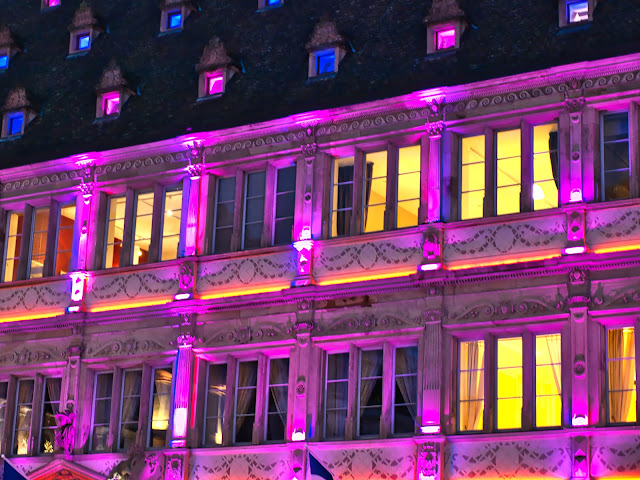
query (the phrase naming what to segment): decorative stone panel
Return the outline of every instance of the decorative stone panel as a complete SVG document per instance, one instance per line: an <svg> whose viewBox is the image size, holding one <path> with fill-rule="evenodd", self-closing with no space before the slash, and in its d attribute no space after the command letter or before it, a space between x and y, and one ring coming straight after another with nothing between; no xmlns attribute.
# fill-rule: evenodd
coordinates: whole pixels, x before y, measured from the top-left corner
<svg viewBox="0 0 640 480"><path fill-rule="evenodd" d="M591 469L590 473L592 478L599 478L629 476L637 477L640 473L640 435L627 432L610 432L606 433L599 433L591 437Z"/></svg>
<svg viewBox="0 0 640 480"><path fill-rule="evenodd" d="M288 451L284 450L280 451L274 450L262 453L230 454L221 454L204 449L194 449L192 453L189 468L189 479L194 480L208 480L212 478L219 480L249 479L256 480L290 479L291 475L290 456Z"/></svg>
<svg viewBox="0 0 640 480"><path fill-rule="evenodd" d="M15 315L22 317L32 313L35 315L50 312L58 312L62 314L69 303L70 297L70 279L62 279L54 282L44 283L40 283L36 285L28 285L14 286L11 284L3 284L0 288L0 317L9 317Z"/></svg>
<svg viewBox="0 0 640 480"><path fill-rule="evenodd" d="M640 205L633 206L601 209L595 209L587 212L586 217L586 236L587 244L590 249L635 245L640 244Z"/></svg>

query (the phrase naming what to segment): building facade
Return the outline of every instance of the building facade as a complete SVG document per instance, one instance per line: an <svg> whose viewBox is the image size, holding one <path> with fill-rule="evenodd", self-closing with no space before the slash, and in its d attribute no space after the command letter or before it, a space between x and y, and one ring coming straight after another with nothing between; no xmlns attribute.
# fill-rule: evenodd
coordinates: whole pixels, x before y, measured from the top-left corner
<svg viewBox="0 0 640 480"><path fill-rule="evenodd" d="M298 20L286 35L306 32L295 61L304 91L289 105L270 108L270 94L242 120L215 114L255 94L251 55L213 35L206 16L213 4L173 0L122 15L141 25L134 35L153 37L158 53L171 41L200 39L188 69L190 104L183 114L152 107L155 59L149 50L125 47L133 55L152 56L136 74L107 45L122 33L115 0L95 9L71 0L44 0L10 8L31 9L34 22L66 22L59 46L66 69L99 71L91 91L65 97L27 79L30 55L48 57L56 36L28 39L34 25L7 26L0 31L0 84L6 94L0 150L0 452L29 479L234 480L311 479L321 466L337 479L370 480L618 479L640 477L640 437L636 346L640 344L640 36L636 32L640 16L631 1L551 1L532 7L515 6L518 35L531 35L529 54L519 39L481 60L472 50L489 30L486 20L505 16L508 1L373 2L375 16L396 15L417 28L414 36L425 73L423 89L415 71L391 94L402 81L376 78L349 92L355 63L367 73L358 49L365 41L340 16L367 8L363 1L316 18L293 0L267 1L233 7L259 22ZM47 66L49 85L56 85L56 70ZM549 34L560 53L545 50ZM160 76L171 84L173 63ZM207 37L188 37L204 26ZM318 96L334 92L337 104ZM568 51L582 43L586 52Z"/></svg>

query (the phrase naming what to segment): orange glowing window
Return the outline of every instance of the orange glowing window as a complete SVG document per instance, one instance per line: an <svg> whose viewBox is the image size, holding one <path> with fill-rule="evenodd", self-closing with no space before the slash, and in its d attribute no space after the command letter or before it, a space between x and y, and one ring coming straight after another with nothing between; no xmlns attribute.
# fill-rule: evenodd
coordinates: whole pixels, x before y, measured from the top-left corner
<svg viewBox="0 0 640 480"><path fill-rule="evenodd" d="M485 139L484 135L470 137L464 137L461 141L461 165L460 175L461 181L460 190L461 194L460 201L460 219L463 220L483 217L483 207L485 192Z"/></svg>
<svg viewBox="0 0 640 480"><path fill-rule="evenodd" d="M496 212L498 215L520 212L521 171L521 140L520 129L497 132L495 137L496 145Z"/></svg>
<svg viewBox="0 0 640 480"><path fill-rule="evenodd" d="M536 358L535 373L536 397L536 427L553 427L561 425L562 403L561 358L561 334L547 334L535 336L535 354Z"/></svg>
<svg viewBox="0 0 640 480"><path fill-rule="evenodd" d="M516 429L521 427L523 396L522 388L523 384L522 343L522 337L516 337L512 338L501 338L497 340L497 429Z"/></svg>
<svg viewBox="0 0 640 480"><path fill-rule="evenodd" d="M609 329L607 333L607 376L609 423L627 423L636 421L636 379L635 356L635 336L633 327Z"/></svg>
<svg viewBox="0 0 640 480"><path fill-rule="evenodd" d="M459 350L458 397L458 404L459 422L458 426L460 431L475 431L483 429L484 402L484 341L479 340L477 341L466 341L460 342Z"/></svg>

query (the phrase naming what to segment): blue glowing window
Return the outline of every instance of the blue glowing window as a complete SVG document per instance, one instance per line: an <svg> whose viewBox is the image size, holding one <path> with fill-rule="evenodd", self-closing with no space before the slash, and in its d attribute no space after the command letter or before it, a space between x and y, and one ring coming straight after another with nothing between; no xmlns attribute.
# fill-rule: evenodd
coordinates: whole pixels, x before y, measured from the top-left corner
<svg viewBox="0 0 640 480"><path fill-rule="evenodd" d="M9 60L8 55L0 55L0 69L4 69L8 68L8 64Z"/></svg>
<svg viewBox="0 0 640 480"><path fill-rule="evenodd" d="M90 48L90 44L91 38L89 34L82 34L77 36L76 43L77 50L86 50Z"/></svg>
<svg viewBox="0 0 640 480"><path fill-rule="evenodd" d="M318 52L316 55L316 71L317 75L320 75L332 73L335 71L335 50L327 50L329 51Z"/></svg>
<svg viewBox="0 0 640 480"><path fill-rule="evenodd" d="M282 2L282 0L267 0L267 6L273 6L280 5Z"/></svg>
<svg viewBox="0 0 640 480"><path fill-rule="evenodd" d="M589 10L588 1L576 1L572 2L567 2L567 15L568 23L576 23L589 20Z"/></svg>
<svg viewBox="0 0 640 480"><path fill-rule="evenodd" d="M178 11L176 12L170 12L168 15L168 29L174 29L181 28L182 26L182 13Z"/></svg>
<svg viewBox="0 0 640 480"><path fill-rule="evenodd" d="M22 133L23 123L24 118L22 113L18 113L12 114L8 117L8 135L18 135Z"/></svg>

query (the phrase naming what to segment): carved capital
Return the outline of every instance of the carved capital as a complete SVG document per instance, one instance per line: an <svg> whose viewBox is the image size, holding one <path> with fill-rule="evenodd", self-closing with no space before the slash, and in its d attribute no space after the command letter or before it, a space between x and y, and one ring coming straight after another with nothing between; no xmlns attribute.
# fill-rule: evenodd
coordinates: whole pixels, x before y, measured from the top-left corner
<svg viewBox="0 0 640 480"><path fill-rule="evenodd" d="M582 111L586 105L586 99L583 97L579 97L575 98L565 98L564 102L565 104L565 109L568 113L573 114L582 112Z"/></svg>
<svg viewBox="0 0 640 480"><path fill-rule="evenodd" d="M301 148L301 152L303 156L306 160L311 161L314 159L318 152L318 147L317 143L314 142L310 143L302 144L300 148Z"/></svg>
<svg viewBox="0 0 640 480"><path fill-rule="evenodd" d="M441 121L436 121L432 123L427 123L426 126L427 135L432 138L437 138L441 137L446 125Z"/></svg>
<svg viewBox="0 0 640 480"><path fill-rule="evenodd" d="M179 332L176 339L176 342L179 347L192 347L195 343L203 341L196 336L195 329L195 313L186 313L182 316L183 320L179 328Z"/></svg>

